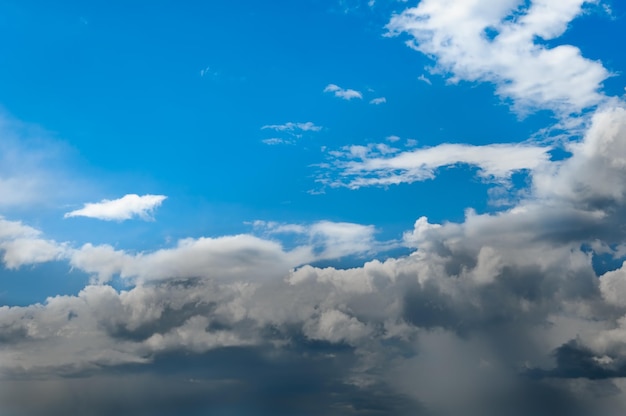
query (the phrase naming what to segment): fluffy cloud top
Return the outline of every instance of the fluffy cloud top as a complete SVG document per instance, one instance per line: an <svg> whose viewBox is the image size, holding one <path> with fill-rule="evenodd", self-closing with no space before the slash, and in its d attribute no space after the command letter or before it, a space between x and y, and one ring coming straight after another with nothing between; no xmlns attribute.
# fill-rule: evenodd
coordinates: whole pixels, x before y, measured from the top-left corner
<svg viewBox="0 0 626 416"><path fill-rule="evenodd" d="M80 216L98 219L108 221L123 221L138 217L144 220L150 220L155 209L160 206L167 197L163 195L146 195L140 196L136 194L128 194L118 199L110 200L105 199L97 203L86 203L83 208L69 212L64 215L65 218L76 217Z"/></svg>
<svg viewBox="0 0 626 416"><path fill-rule="evenodd" d="M43 233L18 221L0 220L0 249L7 268L57 260L97 277L75 295L49 297L43 304L0 307L0 412L8 414L119 414L285 414L463 416L619 415L626 406L626 264L604 274L593 267L603 255L623 262L626 233L626 103L615 98L594 109L584 137L567 145L572 156L556 162L549 159L549 147L520 144L464 145L448 144L408 151L381 144L347 147L331 153L335 176L322 178L332 185L355 188L431 179L438 168L462 163L477 167L480 177L503 182L515 171L528 170L530 187L515 207L486 215L468 209L463 221L434 224L421 216L400 242L412 254L370 261L353 268L315 267L310 262L365 252L377 247L374 226L325 221L308 224L254 222L255 234L182 239L174 247L137 253L89 243L77 248L42 238ZM550 108L562 116L605 101L597 89L608 72L598 63L581 58L578 49L566 45L549 49L536 43L536 37L551 39L563 33L568 23L581 12L582 0L546 1L425 0L393 18L388 27L394 33L409 32L413 47L434 57L453 78L495 82L500 93L526 108ZM65 216L81 215L110 220L148 216L166 197L129 195L117 200L88 205ZM360 93L331 85L326 89L343 99L361 98ZM276 237L295 236L294 249L286 249ZM129 284L122 290L108 284L115 274ZM280 132L305 128L290 124L267 127Z"/></svg>

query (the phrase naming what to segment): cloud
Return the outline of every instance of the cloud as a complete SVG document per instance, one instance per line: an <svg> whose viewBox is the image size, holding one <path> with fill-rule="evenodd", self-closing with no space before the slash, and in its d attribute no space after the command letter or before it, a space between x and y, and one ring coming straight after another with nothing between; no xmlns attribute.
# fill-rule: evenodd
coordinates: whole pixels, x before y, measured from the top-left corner
<svg viewBox="0 0 626 416"><path fill-rule="evenodd" d="M309 122L301 123L288 122L284 124L280 125L265 125L260 129L269 129L279 131L311 131L316 132L320 131L323 127L315 125L313 122Z"/></svg>
<svg viewBox="0 0 626 416"><path fill-rule="evenodd" d="M357 98L358 99L362 99L362 93L358 91L350 89L344 89L334 84L328 84L322 92L333 92L336 97L341 98L345 100L349 100Z"/></svg>
<svg viewBox="0 0 626 416"><path fill-rule="evenodd" d="M352 255L377 252L394 243L377 242L375 236L376 230L374 226L343 222L321 221L310 224L291 224L256 220L253 224L255 231L260 234L266 236L292 234L305 237L298 241L304 245L310 246L315 255L315 261L330 259L335 259Z"/></svg>
<svg viewBox="0 0 626 416"><path fill-rule="evenodd" d="M421 74L418 78L418 80L423 82L429 85L432 85L432 83L430 79L428 78L423 74Z"/></svg>
<svg viewBox="0 0 626 416"><path fill-rule="evenodd" d="M378 105L381 104L386 103L386 98L384 97L378 97L378 98L371 99L369 103L374 105Z"/></svg>
<svg viewBox="0 0 626 416"><path fill-rule="evenodd" d="M568 0L557 3L536 0L522 6L518 0L495 1L423 0L415 7L409 8L392 18L387 26L390 35L409 34L410 40L406 43L412 48L436 59L438 71L450 75L450 81L487 81L495 84L499 95L513 100L518 111L524 112L539 109L551 109L564 116L601 103L606 99L598 90L610 74L600 63L582 57L579 49L571 45L545 46L537 40L552 41L562 35L572 20L582 13L582 6L586 0Z"/></svg>
<svg viewBox="0 0 626 416"><path fill-rule="evenodd" d="M280 138L267 138L269 139L264 139L263 138L262 143L269 145L289 144L292 144L292 142L288 140Z"/></svg>
<svg viewBox="0 0 626 416"><path fill-rule="evenodd" d="M64 199L72 196L85 188L80 180L75 179L71 173L71 157L72 149L60 142L51 138L49 133L39 128L19 121L4 112L0 112L0 196L0 207L5 211L18 209L23 210L39 208L58 203Z"/></svg>
<svg viewBox="0 0 626 416"><path fill-rule="evenodd" d="M134 194L127 194L121 198L113 200L103 200L97 203L86 203L83 208L66 213L63 218L79 217L79 216L98 219L108 221L123 221L138 217L144 220L149 220L154 210L161 205L167 197L163 195L151 195L149 194L141 196Z"/></svg>
<svg viewBox="0 0 626 416"><path fill-rule="evenodd" d="M11 269L16 269L24 265L29 265L64 259L67 252L67 245L58 243L52 240L48 240L41 238L41 231L23 224L19 221L10 221L0 217L0 252L2 252L2 260L6 268Z"/></svg>
<svg viewBox="0 0 626 416"><path fill-rule="evenodd" d="M561 160L549 160L549 148L528 144L493 144L481 146L449 144L406 151L383 144L347 147L331 153L335 176L327 179L342 186L369 186L433 178L438 168L462 163L476 167L481 178L504 182L514 170L528 170L529 188L513 207L484 215L468 209L462 222L433 223L420 216L401 242L412 254L367 262L355 268L315 267L309 263L319 259L368 252L377 246L374 226L330 221L302 224L254 221L254 234L181 239L174 247L138 253L90 243L76 249L45 238L42 232L21 222L0 219L0 243L6 268L55 259L98 277L77 294L52 296L39 305L0 306L0 413L13 414L134 414L223 413L283 415L293 414L498 416L619 414L626 403L626 264L602 274L593 267L601 255L623 256L626 210L626 105L615 98L592 110L584 135L566 144L571 156ZM536 34L573 13L573 2L555 3L534 2L513 21L502 20L514 2L423 2L416 8L431 7L415 25L437 22L437 29L450 23L453 32L466 28L469 36L489 22ZM558 103L539 85L537 98L547 108L565 112L594 100L575 91ZM113 275L119 275L127 285L122 289L107 285ZM279 239L296 239L289 250ZM513 97L530 105L525 92ZM544 7L543 14L532 13L533 7ZM441 45L455 46L456 37Z"/></svg>
<svg viewBox="0 0 626 416"><path fill-rule="evenodd" d="M277 137L261 140L265 144L271 145L286 144L294 144L296 139L300 139L303 135L302 132L318 132L322 130L322 127L316 125L312 122L288 122L284 124L276 125L266 125L260 128L263 130L272 130L284 133L288 136L283 138Z"/></svg>
<svg viewBox="0 0 626 416"><path fill-rule="evenodd" d="M339 151L330 152L332 159L329 172L323 172L318 181L335 187L344 186L354 189L370 186L385 186L433 179L438 168L462 164L478 167L478 176L488 180L500 181L508 179L513 172L536 169L548 161L550 148L537 146L517 144L495 144L478 146L459 144L442 144L434 147L405 151L401 151L384 144L376 144L365 146L348 146Z"/></svg>

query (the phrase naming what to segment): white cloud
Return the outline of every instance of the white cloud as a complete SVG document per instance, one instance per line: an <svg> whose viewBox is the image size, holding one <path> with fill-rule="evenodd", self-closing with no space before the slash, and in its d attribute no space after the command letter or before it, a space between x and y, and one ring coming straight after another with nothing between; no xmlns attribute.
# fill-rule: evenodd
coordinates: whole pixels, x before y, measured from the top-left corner
<svg viewBox="0 0 626 416"><path fill-rule="evenodd" d="M67 252L67 245L57 243L54 241L41 238L41 231L25 225L18 221L10 221L0 217L0 250L2 253L2 260L5 266L10 269L16 269L24 265L28 265L56 260L64 259Z"/></svg>
<svg viewBox="0 0 626 416"><path fill-rule="evenodd" d="M292 142L288 140L280 138L267 138L269 139L264 139L263 138L262 143L269 145L289 144L292 144Z"/></svg>
<svg viewBox="0 0 626 416"><path fill-rule="evenodd" d="M384 97L379 97L372 99L369 103L374 105L378 105L381 104L386 103L386 98Z"/></svg>
<svg viewBox="0 0 626 416"><path fill-rule="evenodd" d="M261 140L265 144L271 145L286 144L295 144L296 139L300 139L303 135L302 132L318 132L322 130L322 127L316 125L312 122L288 122L284 124L274 125L266 125L261 127L262 130L272 130L286 134L286 138L276 137Z"/></svg>
<svg viewBox="0 0 626 416"><path fill-rule="evenodd" d="M451 81L456 82L460 80L492 82L496 84L498 94L514 100L518 110L525 111L545 108L554 110L563 116L601 103L605 98L598 90L609 73L600 63L583 58L578 48L570 45L561 45L549 48L537 42L537 38L547 40L558 38L566 30L569 23L581 13L585 0L565 0L557 2L542 0L532 0L527 8L518 0L491 0L487 1L469 0L423 0L415 7L409 8L392 18L387 27L391 36L406 32L413 38L407 43L413 48L436 59L438 71L452 75Z"/></svg>
<svg viewBox="0 0 626 416"><path fill-rule="evenodd" d="M304 131L311 131L316 132L320 131L323 127L315 125L312 121L303 123L297 122L288 122L284 124L278 125L265 125L260 129L269 129L279 131L293 131L297 130Z"/></svg>
<svg viewBox="0 0 626 416"><path fill-rule="evenodd" d="M97 203L86 203L83 208L66 213L63 218L77 217L81 216L108 221L122 221L137 217L145 220L149 220L154 210L161 205L167 197L163 195L151 195L149 194L141 196L134 194L127 194L121 198L113 200L109 200L105 199Z"/></svg>
<svg viewBox="0 0 626 416"><path fill-rule="evenodd" d="M432 83L430 79L428 78L423 74L421 74L418 78L418 80L423 82L429 85L432 85Z"/></svg>
<svg viewBox="0 0 626 416"><path fill-rule="evenodd" d="M457 144L447 144L407 151L400 151L383 144L364 146L349 146L338 152L330 153L334 158L329 172L325 172L317 179L321 182L333 186L344 186L354 189L369 186L382 186L428 180L434 178L437 168L461 164L476 166L479 170L478 175L485 179L499 181L508 179L513 172L535 169L548 161L550 148L517 144L495 144L480 146Z"/></svg>
<svg viewBox="0 0 626 416"><path fill-rule="evenodd" d="M358 99L362 99L362 93L358 91L351 89L344 89L334 84L330 84L325 87L324 92L333 92L336 97L341 98L345 100Z"/></svg>
<svg viewBox="0 0 626 416"><path fill-rule="evenodd" d="M378 251L385 248L391 244L376 241L375 236L376 230L374 226L343 222L321 221L310 224L293 224L261 221L257 220L253 224L255 231L263 235L269 236L281 234L294 234L304 236L299 242L304 246L308 246L315 256L310 261L339 258L352 255Z"/></svg>

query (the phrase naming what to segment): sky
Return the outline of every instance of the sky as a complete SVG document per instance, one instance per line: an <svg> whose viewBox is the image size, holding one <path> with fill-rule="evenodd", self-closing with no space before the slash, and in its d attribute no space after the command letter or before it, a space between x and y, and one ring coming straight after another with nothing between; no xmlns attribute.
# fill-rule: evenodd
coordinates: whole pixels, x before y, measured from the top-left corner
<svg viewBox="0 0 626 416"><path fill-rule="evenodd" d="M0 7L0 207L0 414L5 415L402 415L435 416L618 415L626 405L626 53L620 45L626 37L626 5L612 0L312 0L259 2L247 0L103 2L5 0Z"/></svg>

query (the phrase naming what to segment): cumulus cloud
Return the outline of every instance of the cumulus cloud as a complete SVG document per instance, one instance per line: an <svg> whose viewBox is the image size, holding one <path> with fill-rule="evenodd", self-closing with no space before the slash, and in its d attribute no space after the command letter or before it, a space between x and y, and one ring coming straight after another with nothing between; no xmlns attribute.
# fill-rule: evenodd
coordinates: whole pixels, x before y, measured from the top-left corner
<svg viewBox="0 0 626 416"><path fill-rule="evenodd" d="M343 186L353 189L370 186L385 186L434 179L437 168L463 164L477 167L479 176L487 180L498 181L507 180L515 171L536 169L548 162L550 147L519 144L495 144L478 146L459 144L442 144L434 147L403 151L384 144L375 144L366 146L348 146L339 151L330 151L331 163L329 171L322 173L317 181L334 187Z"/></svg>
<svg viewBox="0 0 626 416"><path fill-rule="evenodd" d="M538 39L549 41L556 39L564 33L569 23L581 13L586 0L568 0L555 4L545 1L532 1L525 4L518 0L495 1L435 0L423 0L416 7L412 7L393 17L387 26L390 35L408 34L411 39L407 42L410 47L436 59L437 70L450 76L450 81L488 81L496 84L498 94L513 100L518 110L525 111L547 108L564 115L601 103L605 98L599 91L602 83L610 74L600 63L582 57L580 50L573 45L544 46Z"/></svg>
<svg viewBox="0 0 626 416"><path fill-rule="evenodd" d="M0 217L0 251L2 254L2 260L5 266L10 269L16 269L24 265L29 265L63 259L66 253L67 245L56 243L55 241L42 238L41 231L26 225L19 221L10 221Z"/></svg>
<svg viewBox="0 0 626 416"><path fill-rule="evenodd" d="M594 111L583 138L567 145L572 156L555 162L548 157L549 148L527 144L465 145L446 144L406 152L388 145L352 146L333 152L339 185L357 187L430 179L438 168L462 163L475 166L483 179L503 181L515 170L528 170L530 184L527 194L511 208L484 215L468 209L462 222L433 223L420 216L401 242L413 251L408 256L368 261L356 268L318 267L308 264L317 259L366 252L377 245L373 226L329 221L301 224L258 221L252 224L256 234L183 239L170 248L136 254L102 244L71 248L44 238L43 233L18 221L0 220L0 243L6 267L56 259L98 277L77 294L51 297L41 304L0 308L0 411L9 414L143 414L208 412L270 414L509 416L619 414L626 404L626 264L600 275L593 267L598 255L610 255L619 260L624 254L626 203L626 111L623 101L609 100ZM432 26L424 44L446 27L452 33L432 48L462 48L461 30L470 43L475 32L494 25L501 32L483 41L497 44L515 32L524 47L531 36L554 37L579 11L580 2L532 2L514 19L503 19L521 2L425 1L397 17L395 23L415 24L414 35ZM525 104L566 112L602 101L591 82L567 93L562 85L534 84L507 67L490 68L491 55L477 68L470 47L451 70L499 83L501 92ZM554 59L554 50L530 44L530 53L521 48L530 69L539 55ZM130 284L122 290L107 284L114 274ZM296 236L294 248L287 250L278 237ZM437 49L430 52L446 65L446 55Z"/></svg>
<svg viewBox="0 0 626 416"><path fill-rule="evenodd" d="M363 99L362 93L356 90L350 89L344 89L334 84L330 84L325 87L324 92L329 92L334 93L335 97L337 97L345 100L358 99Z"/></svg>
<svg viewBox="0 0 626 416"><path fill-rule="evenodd" d="M150 220L155 209L160 206L167 197L163 195L146 195L140 196L136 194L128 194L118 199L112 200L105 199L97 203L86 203L83 208L66 213L63 218L80 217L85 217L98 219L108 221L123 221L138 217L144 220Z"/></svg>

